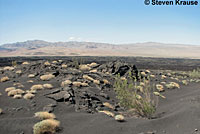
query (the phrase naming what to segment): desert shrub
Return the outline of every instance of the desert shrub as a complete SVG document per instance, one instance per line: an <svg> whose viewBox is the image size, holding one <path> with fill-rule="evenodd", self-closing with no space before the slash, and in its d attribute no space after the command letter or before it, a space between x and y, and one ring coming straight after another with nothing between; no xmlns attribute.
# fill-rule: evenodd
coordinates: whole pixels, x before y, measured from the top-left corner
<svg viewBox="0 0 200 134"><path fill-rule="evenodd" d="M67 68L67 65L66 64L62 64L61 67L63 68Z"/></svg>
<svg viewBox="0 0 200 134"><path fill-rule="evenodd" d="M15 69L15 68L11 66L7 66L2 69L5 70L11 71Z"/></svg>
<svg viewBox="0 0 200 134"><path fill-rule="evenodd" d="M123 122L125 119L123 115L116 115L115 118L116 121Z"/></svg>
<svg viewBox="0 0 200 134"><path fill-rule="evenodd" d="M76 81L72 83L74 86L79 87L83 84L80 82L79 82Z"/></svg>
<svg viewBox="0 0 200 134"><path fill-rule="evenodd" d="M51 64L47 61L45 62L44 63L45 66L50 66Z"/></svg>
<svg viewBox="0 0 200 134"><path fill-rule="evenodd" d="M98 80L93 80L93 84L94 83L98 85L100 84L100 81Z"/></svg>
<svg viewBox="0 0 200 134"><path fill-rule="evenodd" d="M115 116L114 113L113 113L109 111L103 110L104 111L100 111L98 112L103 113L111 117L114 117Z"/></svg>
<svg viewBox="0 0 200 134"><path fill-rule="evenodd" d="M192 78L200 78L200 68L196 69L193 69L195 70L188 72L188 75Z"/></svg>
<svg viewBox="0 0 200 134"><path fill-rule="evenodd" d="M48 75L44 75L40 76L40 79L44 81L50 80L51 79L55 77L55 76L51 74L46 74Z"/></svg>
<svg viewBox="0 0 200 134"><path fill-rule="evenodd" d="M82 85L81 86L85 87L89 86L88 83L84 82L80 84Z"/></svg>
<svg viewBox="0 0 200 134"><path fill-rule="evenodd" d="M174 82L170 82L169 84L166 84L166 87L169 89L180 88L180 85L178 83Z"/></svg>
<svg viewBox="0 0 200 134"><path fill-rule="evenodd" d="M164 90L164 86L160 84L156 84L156 87L159 92L163 92Z"/></svg>
<svg viewBox="0 0 200 134"><path fill-rule="evenodd" d="M155 113L158 101L158 98L153 93L153 92L155 89L155 85L151 85L150 80L145 79L141 79L140 82L140 83L144 83L142 92L137 90L139 89L137 88L138 84L139 83L135 80L137 79L131 79L133 78L131 75L129 80L121 80L119 74L116 78L116 80L114 86L115 92L116 90L117 97L119 101L120 106L124 107L125 109L130 110L132 109L133 112L143 117L151 118L154 113Z"/></svg>
<svg viewBox="0 0 200 134"><path fill-rule="evenodd" d="M43 85L37 84L39 85L33 85L31 88L31 90L40 90L44 89Z"/></svg>
<svg viewBox="0 0 200 134"><path fill-rule="evenodd" d="M4 78L3 76L0 80L0 82L5 82L10 80L6 75Z"/></svg>
<svg viewBox="0 0 200 134"><path fill-rule="evenodd" d="M103 104L104 106L114 110L116 108L114 106L107 102L104 102Z"/></svg>
<svg viewBox="0 0 200 134"><path fill-rule="evenodd" d="M16 67L14 66L17 66L17 62L16 61L12 61L11 65L12 63L12 66Z"/></svg>
<svg viewBox="0 0 200 134"><path fill-rule="evenodd" d="M87 75L83 75L83 78L90 81L94 81L95 80L91 77Z"/></svg>
<svg viewBox="0 0 200 134"><path fill-rule="evenodd" d="M8 92L8 96L13 96L18 94L17 90L12 90Z"/></svg>
<svg viewBox="0 0 200 134"><path fill-rule="evenodd" d="M9 91L17 89L14 87L9 87L5 89L5 92L9 92Z"/></svg>
<svg viewBox="0 0 200 134"><path fill-rule="evenodd" d="M21 99L22 97L22 95L20 94L16 94L18 95L14 95L13 98L16 99Z"/></svg>
<svg viewBox="0 0 200 134"><path fill-rule="evenodd" d="M46 119L48 120L43 120L37 123L33 126L33 134L54 134L59 127L60 126L60 122L56 120L52 119Z"/></svg>
<svg viewBox="0 0 200 134"><path fill-rule="evenodd" d="M103 79L104 84L110 84L110 83L107 79Z"/></svg>
<svg viewBox="0 0 200 134"><path fill-rule="evenodd" d="M188 81L186 80L182 80L182 82L184 85L188 85Z"/></svg>
<svg viewBox="0 0 200 134"><path fill-rule="evenodd" d="M23 72L21 70L17 70L16 73L17 74L21 74Z"/></svg>
<svg viewBox="0 0 200 134"><path fill-rule="evenodd" d="M27 62L23 62L22 65L29 65L31 63Z"/></svg>
<svg viewBox="0 0 200 134"><path fill-rule="evenodd" d="M36 76L33 74L29 74L28 77L30 78L34 78Z"/></svg>
<svg viewBox="0 0 200 134"><path fill-rule="evenodd" d="M87 65L79 65L79 69L83 71L87 71L92 70L90 69L92 68Z"/></svg>
<svg viewBox="0 0 200 134"><path fill-rule="evenodd" d="M92 73L97 73L97 69L93 69L93 70L88 71Z"/></svg>
<svg viewBox="0 0 200 134"><path fill-rule="evenodd" d="M73 84L72 83L72 81L68 80L66 80L62 82L61 85L63 87L67 85Z"/></svg>
<svg viewBox="0 0 200 134"><path fill-rule="evenodd" d="M90 63L92 64L88 64L89 67L93 67L92 68L97 66L98 64L94 62Z"/></svg>
<svg viewBox="0 0 200 134"><path fill-rule="evenodd" d="M53 88L52 84L43 84L43 87L47 89L52 89Z"/></svg>
<svg viewBox="0 0 200 134"><path fill-rule="evenodd" d="M32 99L35 95L30 92L29 92L23 96L23 98L29 100L27 99Z"/></svg>
<svg viewBox="0 0 200 134"><path fill-rule="evenodd" d="M47 119L55 119L56 117L53 113L45 112L47 111L43 111L41 112L36 112L34 117L38 118L42 120Z"/></svg>

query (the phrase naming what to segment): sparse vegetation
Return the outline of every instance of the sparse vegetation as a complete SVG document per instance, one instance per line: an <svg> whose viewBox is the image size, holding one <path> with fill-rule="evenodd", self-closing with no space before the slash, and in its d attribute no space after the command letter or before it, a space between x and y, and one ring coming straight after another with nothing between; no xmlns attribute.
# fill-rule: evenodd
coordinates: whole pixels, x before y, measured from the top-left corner
<svg viewBox="0 0 200 134"><path fill-rule="evenodd" d="M40 90L44 89L43 85L37 84L39 85L33 85L31 88L31 90Z"/></svg>
<svg viewBox="0 0 200 134"><path fill-rule="evenodd" d="M62 82L61 85L62 87L66 87L64 86L68 85L72 84L72 81L68 80L66 80Z"/></svg>
<svg viewBox="0 0 200 134"><path fill-rule="evenodd" d="M43 111L41 112L36 112L34 117L38 118L42 120L47 119L55 119L56 117L53 113L45 112L47 111Z"/></svg>
<svg viewBox="0 0 200 134"><path fill-rule="evenodd" d="M5 89L5 92L9 92L9 91L17 89L14 87L9 87Z"/></svg>
<svg viewBox="0 0 200 134"><path fill-rule="evenodd" d="M125 119L123 115L116 115L115 118L116 121L123 122Z"/></svg>
<svg viewBox="0 0 200 134"><path fill-rule="evenodd" d="M51 74L46 74L48 75L44 75L40 76L40 79L44 81L47 81L55 77L55 76Z"/></svg>
<svg viewBox="0 0 200 134"><path fill-rule="evenodd" d="M15 68L11 66L12 67L9 66L7 66L2 69L5 70L11 71L15 69Z"/></svg>
<svg viewBox="0 0 200 134"><path fill-rule="evenodd" d="M90 69L92 68L87 65L79 65L79 69L83 71L87 71L92 70Z"/></svg>
<svg viewBox="0 0 200 134"><path fill-rule="evenodd" d="M200 78L200 68L196 69L193 69L195 70L188 72L188 73L191 79L192 78Z"/></svg>
<svg viewBox="0 0 200 134"><path fill-rule="evenodd" d="M28 93L24 95L23 98L26 99L32 99L35 95L31 93Z"/></svg>
<svg viewBox="0 0 200 134"><path fill-rule="evenodd" d="M128 110L133 109L134 112L143 117L151 118L154 113L155 113L158 101L158 99L153 93L153 92L155 89L155 87L150 84L150 80L144 79L139 82L145 83L143 85L143 90L142 92L138 91L137 85L138 85L137 81L133 79L127 80L121 80L119 76L117 76L116 81L114 85L115 90L117 94L117 97L119 100L120 105L127 109ZM133 78L131 75L130 78Z"/></svg>
<svg viewBox="0 0 200 134"><path fill-rule="evenodd" d="M44 120L37 123L33 126L33 134L54 134L59 127L60 126L60 122L56 120L52 119L46 119L48 120Z"/></svg>
<svg viewBox="0 0 200 134"><path fill-rule="evenodd" d="M43 84L43 87L46 89L52 89L53 88L52 84Z"/></svg>
<svg viewBox="0 0 200 134"><path fill-rule="evenodd" d="M111 109L115 109L115 107L109 103L108 102L104 102L103 104L106 108L107 107Z"/></svg>
<svg viewBox="0 0 200 134"><path fill-rule="evenodd" d="M33 74L29 74L28 77L30 78L34 78L36 76Z"/></svg>
<svg viewBox="0 0 200 134"><path fill-rule="evenodd" d="M111 117L114 117L115 116L114 113L113 113L109 111L103 110L105 111L100 111L98 112L103 113Z"/></svg>
<svg viewBox="0 0 200 134"><path fill-rule="evenodd" d="M0 82L5 82L10 80L6 75L4 78L3 76L0 80Z"/></svg>

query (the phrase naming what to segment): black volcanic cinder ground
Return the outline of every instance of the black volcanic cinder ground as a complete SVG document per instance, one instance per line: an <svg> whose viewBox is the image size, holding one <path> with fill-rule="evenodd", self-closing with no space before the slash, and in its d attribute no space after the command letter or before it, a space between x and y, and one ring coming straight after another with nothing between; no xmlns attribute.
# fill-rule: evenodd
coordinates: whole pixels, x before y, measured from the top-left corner
<svg viewBox="0 0 200 134"><path fill-rule="evenodd" d="M97 72L82 71L76 67L76 63L70 59L75 57L35 57L30 58L24 57L20 57L16 58L0 58L1 63L0 78L7 76L11 79L5 82L1 82L0 93L2 94L0 97L0 108L4 111L0 116L0 134L32 134L32 126L39 121L33 117L35 112L41 111L45 109L55 114L57 118L61 123L61 130L57 133L64 134L108 134L112 133L119 134L200 134L200 83L196 80L191 82L187 85L182 84L182 80L186 80L191 81L191 78L186 75L179 74L179 70L186 71L198 68L200 65L200 60L170 59L136 58L98 57L76 57L82 64L88 64L92 62L98 63L90 68L90 70L97 70ZM148 75L152 74L156 76L151 80L155 84L174 82L179 84L181 88L168 89L164 86L165 91L160 93L166 97L166 99L160 98L158 107L153 119L147 119L135 117L125 117L126 122L117 122L112 118L102 113L98 113L98 110L107 110L119 115L124 110L119 107L113 87L114 79L114 74L119 73L125 78L130 70L136 76L137 72L144 71ZM53 89L44 89L37 92L32 100L18 99L10 98L4 90L8 87L13 87L13 83L22 83L14 86L25 91L30 89L32 85L49 83L53 85ZM89 83L87 87L77 87L70 85L61 87L61 83L67 79L73 82L76 81ZM56 76L48 81L40 81L40 77L48 72ZM17 61L17 66L12 70L3 70L4 66L11 65L11 61ZM87 75L101 82L97 84L83 79L83 75ZM114 109L107 108L101 104L105 102L108 102L114 106ZM103 79L109 80L110 84L102 84ZM35 78L29 78L28 74L34 74ZM50 65L44 65L45 61L49 61ZM20 65L26 60L29 64ZM67 65L67 68L62 67L63 63ZM162 80L162 75L166 76L166 78ZM28 83L29 79L33 81L33 83ZM16 74L19 69L22 73ZM150 70L150 73L147 73L146 69ZM121 61L116 61L116 59L121 59ZM52 63L54 60L58 61Z"/></svg>

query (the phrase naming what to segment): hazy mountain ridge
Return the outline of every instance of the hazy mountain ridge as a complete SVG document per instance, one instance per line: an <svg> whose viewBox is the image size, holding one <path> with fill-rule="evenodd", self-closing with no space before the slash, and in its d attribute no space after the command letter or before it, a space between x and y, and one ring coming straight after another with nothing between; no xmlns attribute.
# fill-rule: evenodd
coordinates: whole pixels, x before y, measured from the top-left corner
<svg viewBox="0 0 200 134"><path fill-rule="evenodd" d="M1 53L0 56L134 56L153 57L157 57L180 58L196 58L200 59L200 45L194 45L174 44L168 44L152 42L141 43L123 44L117 44L119 45L113 44L104 43L88 42L77 42L73 41L69 42L50 42L39 40L29 40L29 41L13 43L1 45L0 48Z"/></svg>

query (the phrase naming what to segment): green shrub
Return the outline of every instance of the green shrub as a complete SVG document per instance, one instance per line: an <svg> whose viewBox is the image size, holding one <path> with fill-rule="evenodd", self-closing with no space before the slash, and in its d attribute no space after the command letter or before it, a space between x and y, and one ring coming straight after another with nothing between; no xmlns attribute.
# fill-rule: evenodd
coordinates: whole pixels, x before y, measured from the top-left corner
<svg viewBox="0 0 200 134"><path fill-rule="evenodd" d="M140 83L133 79L123 80L120 79L119 74L116 78L116 80L114 86L115 92L116 90L117 97L119 101L120 106L124 107L126 110L130 110L139 115L143 117L152 118L153 114L155 113L158 101L158 97L157 96L153 94L153 92L155 89L155 85L151 85L149 78L148 79L142 79L140 82ZM140 84L141 82L143 86L142 87L143 89L138 90L138 84ZM130 78L132 78L131 76Z"/></svg>
<svg viewBox="0 0 200 134"><path fill-rule="evenodd" d="M194 70L189 72L189 76L192 78L200 78L200 68L196 69L194 69Z"/></svg>

